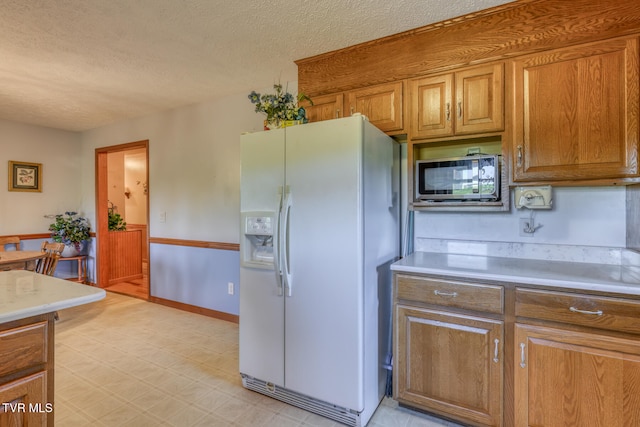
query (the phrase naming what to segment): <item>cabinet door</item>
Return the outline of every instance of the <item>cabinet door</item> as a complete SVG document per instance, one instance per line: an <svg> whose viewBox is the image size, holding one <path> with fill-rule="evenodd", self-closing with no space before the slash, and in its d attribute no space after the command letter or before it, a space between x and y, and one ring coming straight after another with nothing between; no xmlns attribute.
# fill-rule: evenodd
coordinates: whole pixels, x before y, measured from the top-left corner
<svg viewBox="0 0 640 427"><path fill-rule="evenodd" d="M489 426L502 426L503 354L503 325L501 321L398 305L396 315L395 388L395 398L402 402L463 421L469 421Z"/></svg>
<svg viewBox="0 0 640 427"><path fill-rule="evenodd" d="M47 413L53 411L52 402L48 405L46 401L46 372L41 372L0 386L0 401L4 403L0 407L0 426L10 426L14 427L27 426L47 426Z"/></svg>
<svg viewBox="0 0 640 427"><path fill-rule="evenodd" d="M307 117L310 122L315 122L333 119L343 117L343 96L342 92L337 94L333 94L315 97L312 98L313 104L311 106L309 102L301 102L301 106L305 108Z"/></svg>
<svg viewBox="0 0 640 427"><path fill-rule="evenodd" d="M453 135L453 97L453 74L445 74L436 76L426 77L409 81L410 107L410 139L417 139Z"/></svg>
<svg viewBox="0 0 640 427"><path fill-rule="evenodd" d="M349 115L356 113L360 113L366 116L372 124L385 132L398 133L404 129L403 120L403 90L404 82L401 81L392 83L379 85L356 90L348 93L349 111Z"/></svg>
<svg viewBox="0 0 640 427"><path fill-rule="evenodd" d="M480 133L494 131L500 131L504 129L504 65L500 64L478 67L456 72L455 77L456 99L455 112L456 116L455 125L455 134L461 134Z"/></svg>
<svg viewBox="0 0 640 427"><path fill-rule="evenodd" d="M514 129L514 181L557 180L572 180L631 177L638 175L637 153L638 149L639 77L638 59L639 53L637 36L551 51L516 59L512 62L515 88Z"/></svg>
<svg viewBox="0 0 640 427"><path fill-rule="evenodd" d="M516 426L530 426L561 427L567 426L616 427L637 427L640 413L640 342L614 337L543 327L515 324L515 408Z"/></svg>

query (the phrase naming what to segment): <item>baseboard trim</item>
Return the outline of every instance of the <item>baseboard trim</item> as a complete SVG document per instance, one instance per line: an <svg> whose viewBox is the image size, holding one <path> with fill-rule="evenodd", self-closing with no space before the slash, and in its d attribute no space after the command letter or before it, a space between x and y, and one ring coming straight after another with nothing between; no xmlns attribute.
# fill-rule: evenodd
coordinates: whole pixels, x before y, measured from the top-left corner
<svg viewBox="0 0 640 427"><path fill-rule="evenodd" d="M152 296L150 296L148 301L155 303L178 309L185 311L203 315L214 318L227 321L234 323L239 324L239 316L228 313L218 311L183 303L165 299Z"/></svg>

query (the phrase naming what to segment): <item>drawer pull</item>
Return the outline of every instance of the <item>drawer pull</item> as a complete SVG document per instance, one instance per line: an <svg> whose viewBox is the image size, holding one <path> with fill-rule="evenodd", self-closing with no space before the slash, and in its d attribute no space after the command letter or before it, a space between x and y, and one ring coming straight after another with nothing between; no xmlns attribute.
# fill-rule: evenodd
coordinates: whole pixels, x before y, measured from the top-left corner
<svg viewBox="0 0 640 427"><path fill-rule="evenodd" d="M438 296L446 297L450 297L454 298L458 296L457 292L445 292L437 290L434 290L434 294Z"/></svg>
<svg viewBox="0 0 640 427"><path fill-rule="evenodd" d="M600 316L603 315L603 311L601 310L593 311L581 310L576 308L572 306L569 309L571 312L583 314Z"/></svg>
<svg viewBox="0 0 640 427"><path fill-rule="evenodd" d="M498 354L499 356L499 339L495 339L494 342L495 345L494 350L494 355L493 362L498 363L499 361Z"/></svg>
<svg viewBox="0 0 640 427"><path fill-rule="evenodd" d="M523 368L527 367L526 366L525 351L525 345L524 343L520 343L521 355L520 367Z"/></svg>

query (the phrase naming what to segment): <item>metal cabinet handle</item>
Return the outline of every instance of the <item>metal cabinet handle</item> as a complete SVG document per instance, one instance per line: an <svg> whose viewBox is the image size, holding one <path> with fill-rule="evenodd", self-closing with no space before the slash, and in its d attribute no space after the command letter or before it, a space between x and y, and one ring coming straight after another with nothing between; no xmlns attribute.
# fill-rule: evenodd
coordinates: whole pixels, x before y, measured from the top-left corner
<svg viewBox="0 0 640 427"><path fill-rule="evenodd" d="M350 108L350 114L353 115L354 113L354 108L352 105Z"/></svg>
<svg viewBox="0 0 640 427"><path fill-rule="evenodd" d="M525 345L524 343L520 343L521 355L521 359L520 366L521 368L525 368L526 367L525 350Z"/></svg>
<svg viewBox="0 0 640 427"><path fill-rule="evenodd" d="M450 297L454 298L458 296L457 292L445 292L437 290L434 290L434 294L438 296L446 297Z"/></svg>
<svg viewBox="0 0 640 427"><path fill-rule="evenodd" d="M336 109L336 110L335 118L337 118L335 119L340 118L340 109Z"/></svg>
<svg viewBox="0 0 640 427"><path fill-rule="evenodd" d="M518 145L517 148L517 166L520 167L522 166L523 156L522 145Z"/></svg>
<svg viewBox="0 0 640 427"><path fill-rule="evenodd" d="M571 312L589 315L594 315L599 316L603 315L603 311L601 310L593 311L581 310L576 308L572 306L569 309Z"/></svg>
<svg viewBox="0 0 640 427"><path fill-rule="evenodd" d="M446 110L445 108L446 114L446 120L447 122L450 121L451 117L451 111L450 104L448 101L446 104Z"/></svg>
<svg viewBox="0 0 640 427"><path fill-rule="evenodd" d="M458 118L462 119L462 105L461 101L458 101Z"/></svg>
<svg viewBox="0 0 640 427"><path fill-rule="evenodd" d="M494 342L495 345L494 350L494 355L493 362L498 363L499 361L499 357L498 359L499 353L499 339L495 339Z"/></svg>

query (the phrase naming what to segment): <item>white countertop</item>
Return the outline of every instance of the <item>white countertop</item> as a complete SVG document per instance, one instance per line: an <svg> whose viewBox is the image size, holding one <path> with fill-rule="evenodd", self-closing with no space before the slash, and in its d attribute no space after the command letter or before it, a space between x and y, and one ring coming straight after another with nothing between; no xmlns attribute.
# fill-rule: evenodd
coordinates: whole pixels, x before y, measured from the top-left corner
<svg viewBox="0 0 640 427"><path fill-rule="evenodd" d="M24 270L0 271L0 323L3 323L51 312L100 300L106 296L106 292L102 289Z"/></svg>
<svg viewBox="0 0 640 427"><path fill-rule="evenodd" d="M396 272L431 274L471 279L478 279L494 281L567 288L588 291L588 290L633 295L640 295L640 267L589 263L512 258L427 252L416 252L392 264L391 269Z"/></svg>

